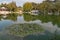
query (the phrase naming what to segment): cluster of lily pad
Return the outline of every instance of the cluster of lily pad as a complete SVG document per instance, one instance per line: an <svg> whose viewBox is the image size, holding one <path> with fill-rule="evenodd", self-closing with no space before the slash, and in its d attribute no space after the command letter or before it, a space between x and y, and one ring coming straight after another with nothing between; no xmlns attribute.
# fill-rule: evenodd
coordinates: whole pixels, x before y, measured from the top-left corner
<svg viewBox="0 0 60 40"><path fill-rule="evenodd" d="M8 34L12 35L21 36L26 36L32 34L36 34L44 31L43 30L43 29L40 25L36 24L31 23L33 24L31 24L27 23L29 24L25 23L23 24L15 24L11 26L6 28Z"/></svg>

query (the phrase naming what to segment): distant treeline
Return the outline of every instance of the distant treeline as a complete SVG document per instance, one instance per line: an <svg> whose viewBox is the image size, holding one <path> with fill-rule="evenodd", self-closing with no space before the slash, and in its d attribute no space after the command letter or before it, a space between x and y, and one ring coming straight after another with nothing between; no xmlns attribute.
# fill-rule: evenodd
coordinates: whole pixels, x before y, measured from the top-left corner
<svg viewBox="0 0 60 40"><path fill-rule="evenodd" d="M6 7L8 10L9 11L17 11L21 10L21 6L17 7L16 2L12 2L7 4L6 3L2 4L4 3L1 3L0 8L2 7Z"/></svg>
<svg viewBox="0 0 60 40"><path fill-rule="evenodd" d="M26 12L28 12L32 10L39 10L41 12L46 13L50 12L53 13L57 13L55 12L60 13L60 2L58 1L54 1L46 0L41 3L28 2L27 2L22 6L24 7L19 6L18 8L15 2L12 2L8 4L3 4L3 2L0 6L0 7L4 7L3 6L8 8L8 10L13 11L17 11L22 10Z"/></svg>
<svg viewBox="0 0 60 40"><path fill-rule="evenodd" d="M23 6L24 11L28 11L35 10L39 10L41 12L46 13L50 12L53 13L57 13L55 12L59 13L60 11L60 2L58 1L53 1L46 0L46 1L41 2L43 3L35 3L31 2L33 3L29 2L26 2Z"/></svg>

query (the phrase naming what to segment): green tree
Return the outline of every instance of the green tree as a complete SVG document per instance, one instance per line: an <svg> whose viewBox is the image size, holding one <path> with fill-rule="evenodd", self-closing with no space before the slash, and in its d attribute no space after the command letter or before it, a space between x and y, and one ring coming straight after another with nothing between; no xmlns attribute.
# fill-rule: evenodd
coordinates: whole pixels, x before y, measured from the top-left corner
<svg viewBox="0 0 60 40"><path fill-rule="evenodd" d="M18 12L21 10L22 10L24 9L20 6L16 8L15 11Z"/></svg>
<svg viewBox="0 0 60 40"><path fill-rule="evenodd" d="M7 6L6 2L5 4L1 3L0 7L7 7Z"/></svg>
<svg viewBox="0 0 60 40"><path fill-rule="evenodd" d="M39 5L39 10L43 12L44 12L44 15L48 10L49 3L48 2L44 2L40 4Z"/></svg>
<svg viewBox="0 0 60 40"><path fill-rule="evenodd" d="M58 13L60 13L60 2L56 2L55 5Z"/></svg>
<svg viewBox="0 0 60 40"><path fill-rule="evenodd" d="M55 13L56 11L56 7L54 3L53 2L45 1L44 2L39 4L38 7L39 5L38 9L43 12L45 13L43 14L49 13L47 12Z"/></svg>
<svg viewBox="0 0 60 40"><path fill-rule="evenodd" d="M8 4L7 7L10 11L15 11L15 10L17 7L15 2L12 2Z"/></svg>
<svg viewBox="0 0 60 40"><path fill-rule="evenodd" d="M23 6L23 10L27 12L31 11L33 8L32 3L27 2L27 4L26 2Z"/></svg>
<svg viewBox="0 0 60 40"><path fill-rule="evenodd" d="M38 10L38 4L33 2L32 2L33 8L33 10Z"/></svg>

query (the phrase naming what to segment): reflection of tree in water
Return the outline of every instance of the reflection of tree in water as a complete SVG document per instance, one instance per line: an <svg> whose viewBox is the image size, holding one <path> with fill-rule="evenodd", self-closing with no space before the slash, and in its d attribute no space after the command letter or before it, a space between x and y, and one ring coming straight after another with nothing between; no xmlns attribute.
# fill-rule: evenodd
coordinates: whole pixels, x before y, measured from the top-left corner
<svg viewBox="0 0 60 40"><path fill-rule="evenodd" d="M0 21L2 17L0 14Z"/></svg>
<svg viewBox="0 0 60 40"><path fill-rule="evenodd" d="M42 16L44 15L39 15L39 18L38 19L42 21L42 23L52 22L53 25L57 24L59 28L60 26L60 16L54 15L48 15Z"/></svg>
<svg viewBox="0 0 60 40"><path fill-rule="evenodd" d="M39 18L36 17L38 16L30 15L29 13L25 14L24 12L24 20L27 21L33 21Z"/></svg>
<svg viewBox="0 0 60 40"><path fill-rule="evenodd" d="M37 20L35 19L41 20L42 23L45 23L52 22L53 25L57 24L59 28L60 26L60 15L41 15L41 14L37 16L26 14L24 14L24 17L25 21L30 21Z"/></svg>
<svg viewBox="0 0 60 40"><path fill-rule="evenodd" d="M58 32L56 30L54 34L50 33L51 32L45 31L45 34L43 35L43 34L32 35L32 34L31 35L25 36L23 40L60 40L60 35L55 34ZM38 19L42 21L42 23L52 22L53 25L57 24L60 27L60 16L54 16L54 15L45 15L44 17L43 15L33 16L30 15L31 17L28 16L24 16L24 17L27 17L25 19L30 21L33 20L33 18L34 18L34 20ZM5 36L1 36L2 37L1 40L5 40L5 39L8 40L11 39L11 40L20 40L20 37L16 37L13 35L13 36L6 36L6 37ZM10 15L7 15L7 18L5 19L16 20L17 17L17 15L14 14L12 15L10 14ZM2 18L0 17L0 18ZM34 17L32 18L32 17Z"/></svg>
<svg viewBox="0 0 60 40"><path fill-rule="evenodd" d="M5 19L9 19L15 21L17 20L17 14L12 13L12 14L7 15L7 18Z"/></svg>

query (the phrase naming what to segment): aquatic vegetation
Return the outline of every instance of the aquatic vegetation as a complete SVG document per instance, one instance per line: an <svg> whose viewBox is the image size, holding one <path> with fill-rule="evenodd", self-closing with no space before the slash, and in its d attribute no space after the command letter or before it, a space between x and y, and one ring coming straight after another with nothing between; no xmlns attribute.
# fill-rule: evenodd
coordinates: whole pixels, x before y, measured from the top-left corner
<svg viewBox="0 0 60 40"><path fill-rule="evenodd" d="M43 30L43 29L40 25L36 24L32 24L34 23L30 24L25 23L23 24L15 24L11 26L6 28L7 33L11 35L22 36L26 36L32 34L36 34L44 31Z"/></svg>

